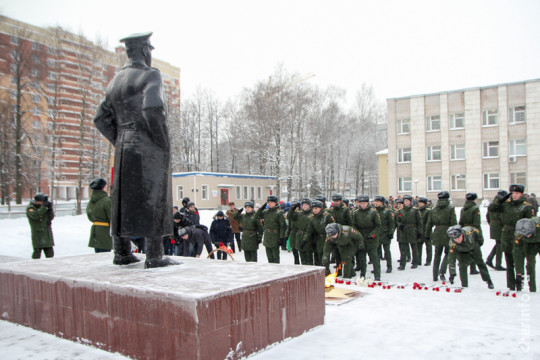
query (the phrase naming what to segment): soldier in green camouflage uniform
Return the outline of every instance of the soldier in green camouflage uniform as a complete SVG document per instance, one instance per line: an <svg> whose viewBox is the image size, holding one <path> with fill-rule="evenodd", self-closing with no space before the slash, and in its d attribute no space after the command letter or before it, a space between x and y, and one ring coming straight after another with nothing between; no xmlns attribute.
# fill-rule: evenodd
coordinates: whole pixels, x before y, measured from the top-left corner
<svg viewBox="0 0 540 360"><path fill-rule="evenodd" d="M517 221L523 218L531 218L535 216L532 206L528 203L523 195L524 191L524 186L520 184L512 184L510 187L510 194L503 197L498 194L488 208L490 212L497 212L501 213L502 236L502 249L504 253L507 267L507 287L511 290L515 290L515 281L514 260L512 255L515 237L515 228Z"/></svg>
<svg viewBox="0 0 540 360"><path fill-rule="evenodd" d="M444 281L447 268L447 257L449 250L449 238L447 232L448 228L451 226L457 225L457 221L455 209L449 202L450 195L448 191L443 191L438 194L438 201L436 206L431 211L431 215L428 219L428 223L425 230L426 231L425 236L430 238L434 247L433 272L433 281L437 281L439 277ZM444 256L441 263L442 254L444 251ZM434 230L431 229L435 226Z"/></svg>
<svg viewBox="0 0 540 360"><path fill-rule="evenodd" d="M314 249L311 243L304 243L303 241L309 222L309 217L312 213L311 208L311 200L305 197L301 202L290 209L288 213L289 217L289 221L292 221L296 224L297 230L294 242L299 252L301 264L304 265L313 265L313 253Z"/></svg>
<svg viewBox="0 0 540 360"><path fill-rule="evenodd" d="M420 239L423 235L423 226L422 218L419 211L412 206L412 197L406 194L403 198L403 208L397 211L396 222L399 234L398 239L400 250L400 265L398 270L404 270L405 268L408 247L411 246L412 252L412 263L411 268L413 269L417 268L420 261L418 258L418 252L417 245Z"/></svg>
<svg viewBox="0 0 540 360"><path fill-rule="evenodd" d="M422 261L422 257L423 247L425 243L426 249L426 261L424 266L430 266L432 261L432 246L431 239L428 237L426 235L425 225L427 225L429 216L431 215L431 209L427 207L428 202L427 198L423 197L419 197L418 202L418 209L421 215L424 226L422 230L422 238L418 245L418 250L419 266Z"/></svg>
<svg viewBox="0 0 540 360"><path fill-rule="evenodd" d="M395 222L394 215L393 211L385 206L386 202L384 197L380 195L375 197L373 202L378 213L381 224L379 236L379 244L383 247L384 251L384 258L387 264L387 268L386 273L392 273L392 259L390 247L393 236L395 229Z"/></svg>
<svg viewBox="0 0 540 360"><path fill-rule="evenodd" d="M334 222L332 216L323 211L323 203L317 200L312 202L312 213L309 217L309 220L303 240L303 245L311 243L314 249L314 265L322 266L322 258L324 250L324 246L326 237L326 233L325 229L327 225Z"/></svg>
<svg viewBox="0 0 540 360"><path fill-rule="evenodd" d="M467 268L473 263L477 264L480 270L482 280L487 283L489 289L493 289L494 286L490 278L488 270L483 260L478 244L484 240L478 229L469 226L462 228L459 224L451 227L447 229L447 234L450 240L449 261L450 283L453 285L456 274L456 259L459 263L460 277L462 287L468 287L468 281Z"/></svg>
<svg viewBox="0 0 540 360"><path fill-rule="evenodd" d="M327 225L325 229L326 233L326 239L323 256L322 258L323 264L326 268L326 275L330 274L329 265L329 257L334 247L337 247L342 255L343 269L343 278L351 278L356 275L353 268L353 259L356 252L359 247L363 248L364 247L362 235L352 227L335 223L332 223Z"/></svg>
<svg viewBox="0 0 540 360"><path fill-rule="evenodd" d="M351 214L349 208L343 202L343 198L341 194L332 194L332 206L327 209L327 211L333 218L335 222L341 225L351 225ZM335 246L331 258L330 262L338 264L342 261L339 251L339 247Z"/></svg>
<svg viewBox="0 0 540 360"><path fill-rule="evenodd" d="M266 249L267 258L269 263L280 263L280 243L285 236L286 226L285 220L282 212L278 204L278 200L277 196L271 195L267 197L267 201L256 213L256 219L264 219L264 235L263 244ZM264 208L268 205L267 209Z"/></svg>
<svg viewBox="0 0 540 360"><path fill-rule="evenodd" d="M375 280L380 280L380 259L377 252L379 241L381 223L378 212L370 207L369 202L369 197L366 195L360 195L355 198L359 206L353 211L352 218L352 227L356 230L361 233L364 240L365 247L357 252L357 267L355 270L360 270L360 276L365 277L367 268L366 257L368 254L373 263L374 275Z"/></svg>
<svg viewBox="0 0 540 360"><path fill-rule="evenodd" d="M301 210L299 209L300 205L300 201L293 201L290 208L287 212L286 217L288 225L289 239L289 245L292 251L294 259L294 264L300 264L300 254L298 249L297 238L298 227L297 220L293 220L293 215L295 211L300 212Z"/></svg>
<svg viewBox="0 0 540 360"><path fill-rule="evenodd" d="M538 230L540 227L540 218L534 217L531 219L520 219L516 225L516 237L513 250L513 257L515 262L516 272L516 290L521 292L524 276L524 266L525 258L527 261L526 269L529 287L529 292L536 292L535 270L536 262L536 255L540 249L540 231Z"/></svg>
<svg viewBox="0 0 540 360"><path fill-rule="evenodd" d="M257 262L257 251L262 240L264 230L259 219L255 216L254 203L249 201L244 204L245 214L242 213L244 209L241 209L233 213L233 219L239 223L242 230L242 250L244 251L245 261L248 262Z"/></svg>
<svg viewBox="0 0 540 360"><path fill-rule="evenodd" d="M466 201L463 208L461 209L460 216L459 225L463 227L471 226L478 229L480 237L482 238L481 244L485 243L484 242L483 234L481 224L481 219L480 210L476 203L477 194L472 192L466 194ZM476 269L476 265L471 263L470 274L475 275L481 273ZM479 243L477 241L477 246Z"/></svg>
<svg viewBox="0 0 540 360"><path fill-rule="evenodd" d="M42 250L46 257L50 258L54 257L54 240L51 225L55 215L52 207L52 203L48 200L48 196L43 193L37 193L26 209L26 213L31 229L31 237L33 249L32 259L40 259Z"/></svg>
<svg viewBox="0 0 540 360"><path fill-rule="evenodd" d="M495 244L492 249L486 260L486 264L490 267L500 271L506 271L506 268L502 266L502 260L503 256L501 240L502 238L502 228L500 220L501 216L501 212L490 212L488 208L486 216L487 221L490 226L490 238L495 240ZM508 192L504 190L499 190L497 194L504 198L508 193ZM494 256L496 259L496 266L493 265L493 260Z"/></svg>

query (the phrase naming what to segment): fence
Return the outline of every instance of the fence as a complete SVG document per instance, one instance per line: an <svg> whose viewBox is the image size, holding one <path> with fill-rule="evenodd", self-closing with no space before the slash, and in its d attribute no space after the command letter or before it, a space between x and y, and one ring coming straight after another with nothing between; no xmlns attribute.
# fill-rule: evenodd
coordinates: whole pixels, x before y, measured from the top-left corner
<svg viewBox="0 0 540 360"><path fill-rule="evenodd" d="M0 219L13 219L17 218L26 217L26 208L28 205L28 203L24 204L18 205L12 205L9 207L6 205L0 206ZM77 205L75 201L71 202L59 202L54 206L55 216L72 216L76 215L76 209ZM81 206L84 215L88 201L81 201Z"/></svg>

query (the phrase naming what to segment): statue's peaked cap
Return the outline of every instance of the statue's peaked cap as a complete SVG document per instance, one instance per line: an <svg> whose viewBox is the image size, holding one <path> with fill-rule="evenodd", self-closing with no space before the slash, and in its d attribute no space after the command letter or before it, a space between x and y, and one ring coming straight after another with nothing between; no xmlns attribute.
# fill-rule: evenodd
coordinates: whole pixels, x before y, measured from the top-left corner
<svg viewBox="0 0 540 360"><path fill-rule="evenodd" d="M147 43L153 50L153 46L151 45L149 39L151 35L152 37L153 32L146 32L144 33L138 33L132 34L121 39L118 41L125 43L127 48L128 47L140 45Z"/></svg>

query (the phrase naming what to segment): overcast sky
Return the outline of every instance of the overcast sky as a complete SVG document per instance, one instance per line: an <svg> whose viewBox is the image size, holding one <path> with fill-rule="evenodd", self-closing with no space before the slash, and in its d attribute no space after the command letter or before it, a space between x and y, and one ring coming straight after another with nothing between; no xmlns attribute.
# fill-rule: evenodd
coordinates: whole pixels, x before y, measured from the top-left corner
<svg viewBox="0 0 540 360"><path fill-rule="evenodd" d="M189 96L199 87L210 89L222 100L239 94L244 87L252 87L256 81L267 79L281 62L289 72L301 74L316 74L308 81L323 88L332 85L346 89L350 100L364 82L373 86L377 97L382 99L540 78L540 0L528 0L364 1L275 0L269 1L245 0L142 1L94 0L0 0L0 14L40 26L61 26L76 33L82 32L91 40L106 39L111 50L118 44L118 39L135 32L153 31L154 56L181 68L181 88L183 97Z"/></svg>

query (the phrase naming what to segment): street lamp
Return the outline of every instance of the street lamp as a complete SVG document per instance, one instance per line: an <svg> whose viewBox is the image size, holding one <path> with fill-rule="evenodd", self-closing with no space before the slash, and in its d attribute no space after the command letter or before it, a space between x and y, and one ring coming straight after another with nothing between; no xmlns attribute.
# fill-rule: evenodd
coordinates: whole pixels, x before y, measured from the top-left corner
<svg viewBox="0 0 540 360"><path fill-rule="evenodd" d="M414 179L415 187L415 196L418 196L418 191L417 189L419 180L418 179Z"/></svg>

